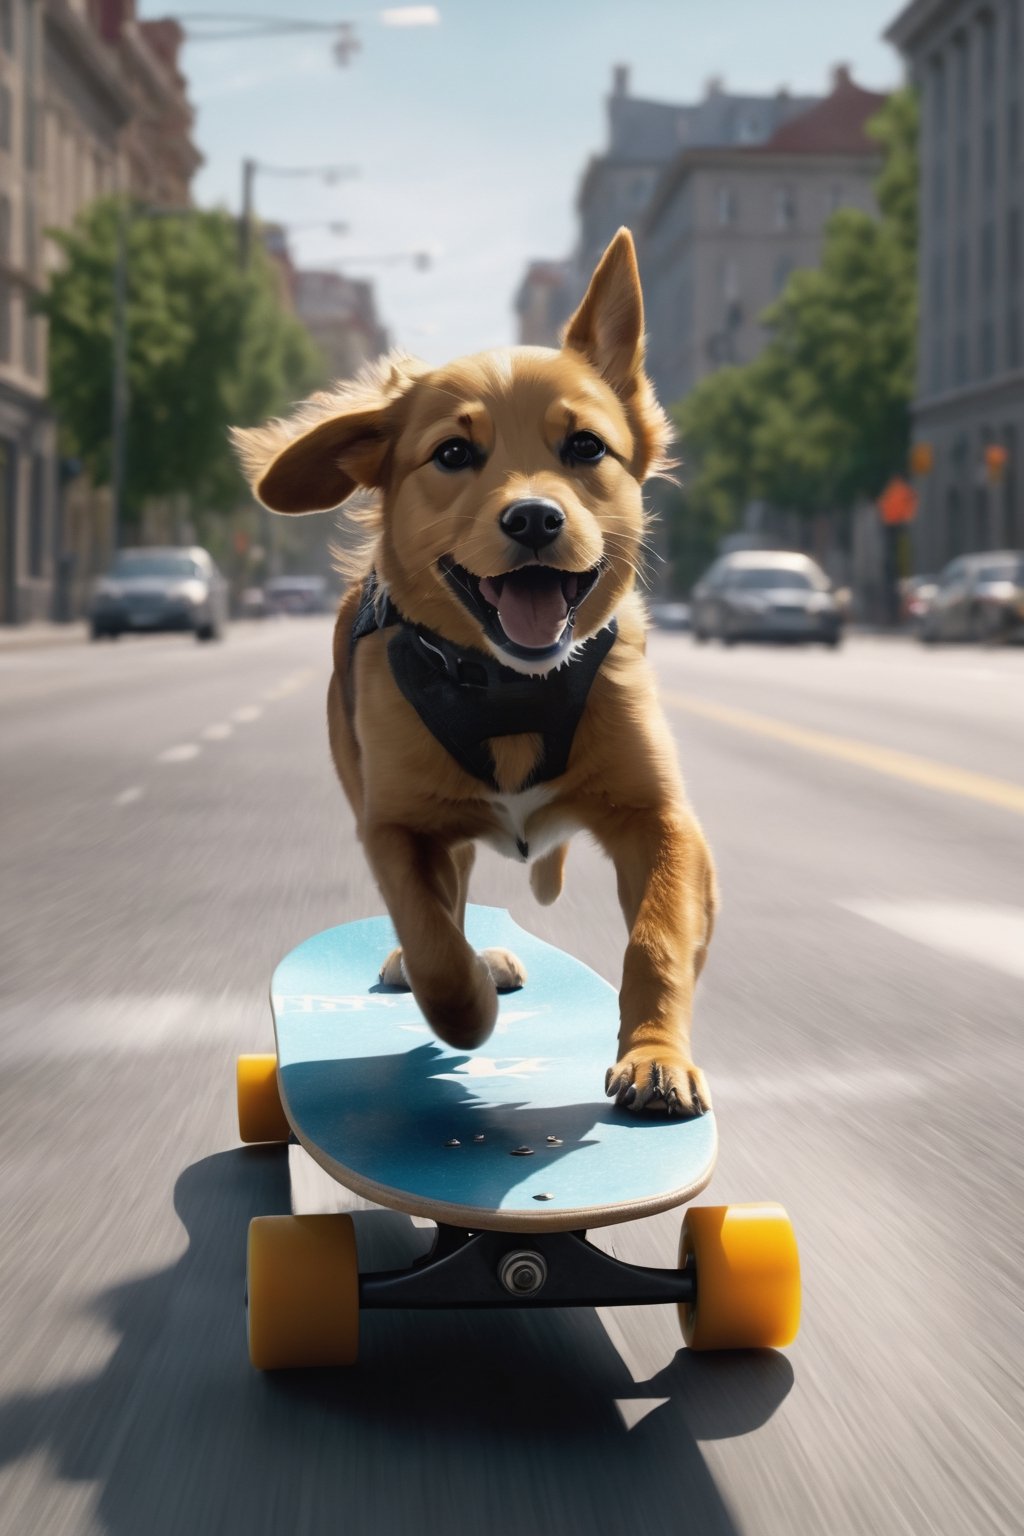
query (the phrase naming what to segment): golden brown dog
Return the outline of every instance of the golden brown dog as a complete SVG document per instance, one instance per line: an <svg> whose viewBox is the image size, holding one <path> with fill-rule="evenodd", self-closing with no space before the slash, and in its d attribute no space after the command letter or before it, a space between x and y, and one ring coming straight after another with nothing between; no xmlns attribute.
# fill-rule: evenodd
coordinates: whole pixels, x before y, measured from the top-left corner
<svg viewBox="0 0 1024 1536"><path fill-rule="evenodd" d="M337 620L328 708L330 747L368 859L401 943L380 972L385 983L408 985L436 1034L456 1048L475 1048L487 1037L496 1019L497 991L523 984L517 957L499 949L476 954L463 935L463 916L476 839L533 864L530 883L539 902L552 903L561 891L568 837L589 831L614 862L628 936L621 987L618 1055L605 1087L624 1106L699 1115L711 1102L690 1045L693 994L711 933L716 891L710 855L687 801L645 656L645 617L634 583L645 532L640 486L663 462L669 427L643 371L643 308L632 238L621 229L604 256L558 350L520 347L483 353L435 369L396 354L349 384L311 399L288 421L234 435L257 498L277 513L335 509L360 487L378 491L378 518L362 579L346 593Z"/></svg>

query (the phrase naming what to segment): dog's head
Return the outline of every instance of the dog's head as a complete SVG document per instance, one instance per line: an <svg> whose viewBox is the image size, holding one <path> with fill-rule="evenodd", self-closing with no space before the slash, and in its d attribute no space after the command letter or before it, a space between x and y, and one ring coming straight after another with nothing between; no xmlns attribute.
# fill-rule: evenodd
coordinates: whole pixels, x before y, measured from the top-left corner
<svg viewBox="0 0 1024 1536"><path fill-rule="evenodd" d="M433 370L408 358L392 357L337 393L315 396L289 421L234 435L258 500L275 512L302 513L336 508L360 486L380 491L381 523L374 559L378 577L403 615L461 645L484 648L518 671L543 672L565 660L573 645L603 628L634 581L643 543L642 482L663 465L669 427L643 371L643 308L632 238L622 229L606 251L558 350L518 347L478 354Z"/></svg>

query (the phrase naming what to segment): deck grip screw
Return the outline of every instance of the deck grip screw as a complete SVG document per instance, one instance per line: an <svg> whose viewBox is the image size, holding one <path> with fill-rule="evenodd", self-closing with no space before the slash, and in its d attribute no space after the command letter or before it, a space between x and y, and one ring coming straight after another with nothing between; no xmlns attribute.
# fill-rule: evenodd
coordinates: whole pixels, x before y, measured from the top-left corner
<svg viewBox="0 0 1024 1536"><path fill-rule="evenodd" d="M537 1193L532 1197L538 1201L547 1201L553 1199L554 1197L553 1193L549 1192L543 1192L541 1193Z"/></svg>
<svg viewBox="0 0 1024 1536"><path fill-rule="evenodd" d="M485 1134L475 1134L472 1140L476 1143L483 1143L485 1140Z"/></svg>
<svg viewBox="0 0 1024 1536"><path fill-rule="evenodd" d="M534 1149L531 1147L524 1145L514 1148L511 1155L524 1156L533 1155Z"/></svg>
<svg viewBox="0 0 1024 1536"><path fill-rule="evenodd" d="M548 1145L555 1146L559 1146L563 1144L563 1139L553 1135L549 1135L546 1139Z"/></svg>
<svg viewBox="0 0 1024 1536"><path fill-rule="evenodd" d="M451 1138L445 1142L445 1146L449 1148L461 1147L461 1141L457 1138Z"/></svg>

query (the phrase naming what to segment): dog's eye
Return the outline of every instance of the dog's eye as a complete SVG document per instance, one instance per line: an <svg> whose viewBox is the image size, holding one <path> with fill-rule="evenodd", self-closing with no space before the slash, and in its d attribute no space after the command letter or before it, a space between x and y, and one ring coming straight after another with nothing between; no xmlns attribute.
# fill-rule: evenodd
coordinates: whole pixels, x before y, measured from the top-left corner
<svg viewBox="0 0 1024 1536"><path fill-rule="evenodd" d="M602 459L606 452L606 445L595 433L584 430L571 434L565 442L563 450L564 457L568 460L583 463L595 463Z"/></svg>
<svg viewBox="0 0 1024 1536"><path fill-rule="evenodd" d="M435 450L432 457L435 464L446 471L457 471L475 466L477 459L477 450L470 440L462 438L451 438L440 444Z"/></svg>

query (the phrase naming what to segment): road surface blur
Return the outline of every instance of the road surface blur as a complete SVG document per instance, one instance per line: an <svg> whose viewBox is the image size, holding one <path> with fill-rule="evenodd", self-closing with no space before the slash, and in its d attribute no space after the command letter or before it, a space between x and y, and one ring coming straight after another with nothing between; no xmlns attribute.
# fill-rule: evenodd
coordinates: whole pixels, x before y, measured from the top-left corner
<svg viewBox="0 0 1024 1536"><path fill-rule="evenodd" d="M1019 1216L1024 1203L1020 1094L1024 902L1024 651L920 650L904 640L853 638L842 652L697 648L687 635L654 633L651 645L693 800L718 858L724 905L699 996L695 1040L720 1116L721 1163L704 1201L782 1200L801 1242L806 1307L800 1340L785 1355L687 1356L672 1308L595 1312L375 1314L365 1319L360 1363L349 1372L258 1376L248 1367L242 1302L246 1221L262 1213L355 1208L364 1263L389 1264L421 1238L405 1219L350 1199L297 1150L237 1148L233 1092L234 1053L273 1046L266 987L275 961L313 930L380 910L328 758L324 718L330 623L312 618L237 627L215 648L174 637L0 653L1 955L0 1532L175 1536L407 1532L744 1536L1019 1532L1024 1526ZM616 979L625 940L610 865L579 839L559 906L535 907L522 869L483 853L471 891ZM602 1233L614 1252L644 1263L674 1263L679 1212Z"/></svg>

